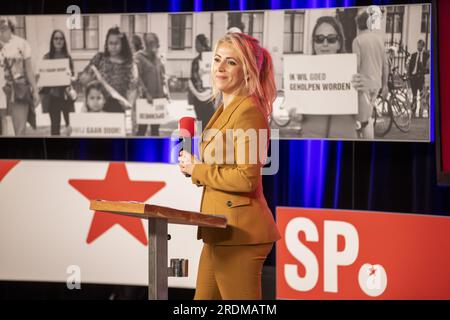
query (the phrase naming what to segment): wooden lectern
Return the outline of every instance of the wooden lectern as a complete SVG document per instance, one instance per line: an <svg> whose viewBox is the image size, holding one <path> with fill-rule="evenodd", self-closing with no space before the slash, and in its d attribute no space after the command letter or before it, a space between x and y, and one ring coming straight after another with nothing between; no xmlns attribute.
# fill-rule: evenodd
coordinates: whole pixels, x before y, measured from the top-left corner
<svg viewBox="0 0 450 320"><path fill-rule="evenodd" d="M168 298L168 283L169 269L167 264L168 260L168 223L179 224L192 225L217 228L226 228L227 224L227 220L225 216L203 214L196 212L186 211L165 207L136 202L107 201L99 200L91 200L90 205L91 210L136 217L141 218L148 219L149 247L149 276L148 297L152 300Z"/></svg>

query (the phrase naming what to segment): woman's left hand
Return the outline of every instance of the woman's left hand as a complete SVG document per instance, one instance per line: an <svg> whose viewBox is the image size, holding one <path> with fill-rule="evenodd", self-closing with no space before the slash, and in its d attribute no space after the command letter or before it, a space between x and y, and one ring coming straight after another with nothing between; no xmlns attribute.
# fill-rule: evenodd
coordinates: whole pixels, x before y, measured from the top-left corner
<svg viewBox="0 0 450 320"><path fill-rule="evenodd" d="M130 110L132 109L132 105L128 100L124 99L122 100L117 100L121 106L123 110L123 111Z"/></svg>
<svg viewBox="0 0 450 320"><path fill-rule="evenodd" d="M373 89L373 82L364 75L362 74L356 74L352 76L352 80L351 81L354 88L358 91L369 91Z"/></svg>
<svg viewBox="0 0 450 320"><path fill-rule="evenodd" d="M184 150L182 150L179 155L178 159L181 172L185 174L192 175L192 173L196 164L200 163L200 161L191 154L188 152Z"/></svg>

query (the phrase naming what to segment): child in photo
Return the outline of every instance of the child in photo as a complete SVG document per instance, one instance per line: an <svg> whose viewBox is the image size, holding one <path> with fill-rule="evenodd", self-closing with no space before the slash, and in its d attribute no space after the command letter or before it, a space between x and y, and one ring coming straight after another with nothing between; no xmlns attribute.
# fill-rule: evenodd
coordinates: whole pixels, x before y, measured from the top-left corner
<svg viewBox="0 0 450 320"><path fill-rule="evenodd" d="M81 111L82 112L94 113L105 112L104 108L106 101L106 90L101 82L97 80L95 80L88 83L85 90L85 103ZM76 128L77 134L79 134L79 128ZM72 135L72 130L71 130L68 135Z"/></svg>
<svg viewBox="0 0 450 320"><path fill-rule="evenodd" d="M104 111L104 107L106 102L106 92L104 87L100 81L94 80L96 81L92 81L87 85L85 93L85 112L100 112Z"/></svg>

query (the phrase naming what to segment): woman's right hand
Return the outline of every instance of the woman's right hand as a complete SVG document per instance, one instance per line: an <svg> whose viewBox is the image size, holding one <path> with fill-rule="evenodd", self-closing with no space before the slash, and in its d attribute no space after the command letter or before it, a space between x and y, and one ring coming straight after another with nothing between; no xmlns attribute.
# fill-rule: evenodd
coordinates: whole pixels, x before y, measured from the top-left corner
<svg viewBox="0 0 450 320"><path fill-rule="evenodd" d="M352 78L351 82L353 87L358 91L369 92L375 90L379 90L379 84L375 83L373 80L369 79L366 75L358 73L358 74L353 75Z"/></svg>
<svg viewBox="0 0 450 320"><path fill-rule="evenodd" d="M354 74L352 77L351 83L355 90L360 91L369 91L369 80L365 75L361 74L357 73L359 74Z"/></svg>
<svg viewBox="0 0 450 320"><path fill-rule="evenodd" d="M148 103L148 104L152 105L153 103L153 97L148 94L146 95L146 99Z"/></svg>

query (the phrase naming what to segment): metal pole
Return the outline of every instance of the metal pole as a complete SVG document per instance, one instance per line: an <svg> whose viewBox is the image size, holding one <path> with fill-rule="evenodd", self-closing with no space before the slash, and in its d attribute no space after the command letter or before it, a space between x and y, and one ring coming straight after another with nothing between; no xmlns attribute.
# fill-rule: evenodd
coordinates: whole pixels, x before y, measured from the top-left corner
<svg viewBox="0 0 450 320"><path fill-rule="evenodd" d="M154 219L150 218L148 227L149 239L149 271L148 300L168 300L168 223L166 219Z"/></svg>

